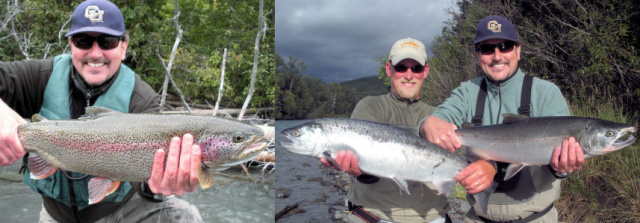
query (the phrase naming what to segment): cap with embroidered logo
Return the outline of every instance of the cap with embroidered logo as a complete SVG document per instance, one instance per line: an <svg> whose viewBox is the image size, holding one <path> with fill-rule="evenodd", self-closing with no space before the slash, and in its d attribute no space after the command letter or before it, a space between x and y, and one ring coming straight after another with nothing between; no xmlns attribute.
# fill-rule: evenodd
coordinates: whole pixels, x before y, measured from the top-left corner
<svg viewBox="0 0 640 223"><path fill-rule="evenodd" d="M125 31L124 19L122 13L116 5L106 0L88 0L81 3L75 10L72 16L72 22L70 31L65 36L67 37L74 34L84 32L95 32L102 33L114 36L122 36Z"/></svg>
<svg viewBox="0 0 640 223"><path fill-rule="evenodd" d="M516 30L513 24L507 19L503 17L495 15L493 15L485 18L480 21L477 26L476 31L476 37L474 43L475 45L483 41L490 39L503 39L512 41L517 42Z"/></svg>
<svg viewBox="0 0 640 223"><path fill-rule="evenodd" d="M425 47L423 43L417 40L410 38L407 38L396 41L393 45L389 54L389 59L394 66L399 62L405 59L409 58L414 60L423 66L425 65L427 58Z"/></svg>

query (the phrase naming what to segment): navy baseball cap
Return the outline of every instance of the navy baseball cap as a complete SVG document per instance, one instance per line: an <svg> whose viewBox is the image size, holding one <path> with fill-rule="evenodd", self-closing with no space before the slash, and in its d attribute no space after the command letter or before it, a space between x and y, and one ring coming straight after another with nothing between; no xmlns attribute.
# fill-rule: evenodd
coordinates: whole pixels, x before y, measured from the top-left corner
<svg viewBox="0 0 640 223"><path fill-rule="evenodd" d="M102 33L114 36L122 36L125 31L124 19L122 13L116 5L106 0L88 0L81 3L75 10L72 16L72 23L70 31L64 36L67 37L76 33L89 32L95 32Z"/></svg>
<svg viewBox="0 0 640 223"><path fill-rule="evenodd" d="M493 15L485 18L480 21L477 26L476 31L476 37L474 43L475 45L483 41L490 39L503 39L512 41L517 42L516 31L514 25L507 19L503 17L495 15Z"/></svg>

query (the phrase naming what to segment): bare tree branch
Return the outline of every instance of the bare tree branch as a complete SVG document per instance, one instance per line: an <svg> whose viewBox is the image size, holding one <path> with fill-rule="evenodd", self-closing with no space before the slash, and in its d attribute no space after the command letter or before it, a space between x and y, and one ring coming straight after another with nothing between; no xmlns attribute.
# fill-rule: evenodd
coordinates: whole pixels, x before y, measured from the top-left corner
<svg viewBox="0 0 640 223"><path fill-rule="evenodd" d="M263 30L264 21L263 10L264 0L260 0L259 14L258 31L256 37L254 48L254 62L251 76L251 80L250 89L246 99L241 110L241 112L238 116L238 120L242 120L246 110L252 97L254 91L257 72L258 66L260 37Z"/></svg>
<svg viewBox="0 0 640 223"><path fill-rule="evenodd" d="M224 48L224 50L222 62L221 76L220 81L220 85L218 93L218 97L216 102L213 114L213 116L216 116L222 97L224 84L225 76L226 57L227 55L227 48Z"/></svg>

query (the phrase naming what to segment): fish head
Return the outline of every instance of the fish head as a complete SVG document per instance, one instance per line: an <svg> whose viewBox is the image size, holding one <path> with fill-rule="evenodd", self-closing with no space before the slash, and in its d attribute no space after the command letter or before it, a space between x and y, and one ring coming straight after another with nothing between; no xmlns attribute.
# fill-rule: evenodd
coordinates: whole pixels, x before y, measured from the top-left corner
<svg viewBox="0 0 640 223"><path fill-rule="evenodd" d="M634 126L627 124L613 122L601 120L596 120L596 121L589 123L581 136L579 140L581 146L585 152L586 155L591 156L603 155L615 151L619 150L634 143L636 140L632 134L637 130Z"/></svg>
<svg viewBox="0 0 640 223"><path fill-rule="evenodd" d="M325 134L320 124L316 122L309 122L304 124L292 127L282 131L281 134L286 140L279 140L279 144L291 152L304 155L320 157L322 152L326 150L325 145L327 140L326 139Z"/></svg>
<svg viewBox="0 0 640 223"><path fill-rule="evenodd" d="M205 165L219 169L224 169L239 164L247 162L251 160L267 147L268 142L262 139L264 133L261 129L255 128L257 129L250 128L252 129L235 132L228 132L220 133L213 130L209 133L205 132L199 141L199 145L202 153L201 157L202 161Z"/></svg>

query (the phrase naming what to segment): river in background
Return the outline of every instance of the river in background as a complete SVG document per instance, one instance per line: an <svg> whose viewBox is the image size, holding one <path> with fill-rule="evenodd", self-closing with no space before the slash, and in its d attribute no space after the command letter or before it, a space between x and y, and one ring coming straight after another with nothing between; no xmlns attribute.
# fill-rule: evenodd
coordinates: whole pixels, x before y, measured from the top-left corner
<svg viewBox="0 0 640 223"><path fill-rule="evenodd" d="M266 175L264 182L255 183L247 179L243 175L242 169L233 167L214 176L214 185L206 190L199 188L195 192L187 193L180 198L196 206L205 222L226 222L233 223L256 222L274 222L275 174ZM34 192L23 183L14 181L22 178L17 173L22 161L10 166L0 168L0 178L11 178L10 180L0 179L0 222L4 223L21 222L19 223L38 222L40 212L42 208L42 200L40 195ZM250 174L257 179L260 175L261 167L250 167Z"/></svg>

